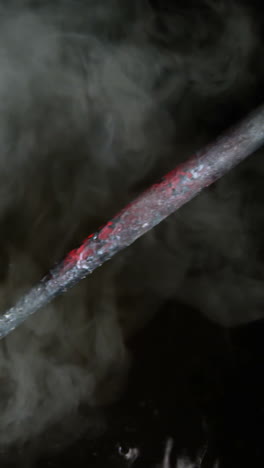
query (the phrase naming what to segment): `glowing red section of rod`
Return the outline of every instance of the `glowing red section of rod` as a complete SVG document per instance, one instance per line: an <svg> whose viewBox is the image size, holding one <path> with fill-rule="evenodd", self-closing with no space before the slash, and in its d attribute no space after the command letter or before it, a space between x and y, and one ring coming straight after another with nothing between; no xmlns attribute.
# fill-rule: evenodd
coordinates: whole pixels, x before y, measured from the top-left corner
<svg viewBox="0 0 264 468"><path fill-rule="evenodd" d="M92 272L120 251L132 243L194 197L203 189L217 180L258 148L264 143L264 105L249 115L246 119L201 151L169 173L130 204L96 233L89 236L79 248L71 252L64 261L27 294L18 301L16 305L4 313L0 318L0 337L4 337L13 330L32 314Z"/></svg>

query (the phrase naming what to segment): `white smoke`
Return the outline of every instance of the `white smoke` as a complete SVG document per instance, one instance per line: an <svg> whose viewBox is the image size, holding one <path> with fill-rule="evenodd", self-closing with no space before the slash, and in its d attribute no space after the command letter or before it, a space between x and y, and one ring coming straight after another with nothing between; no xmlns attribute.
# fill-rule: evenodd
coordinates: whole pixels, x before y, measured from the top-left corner
<svg viewBox="0 0 264 468"><path fill-rule="evenodd" d="M260 49L254 18L240 6L226 1L203 1L203 8L177 9L172 13L156 12L148 1L105 0L13 1L8 3L2 0L0 4L0 171L1 279L0 303L2 312L36 282L68 251L118 210L155 176L162 174L214 136L217 128L225 126L225 114L241 99L252 94L257 81L252 69L252 59ZM65 414L77 412L82 402L92 408L110 401L119 394L129 363L124 338L130 336L154 314L161 303L169 298L191 301L217 322L228 323L250 320L261 314L260 306L264 293L254 272L260 263L248 260L252 255L252 243L248 226L250 205L242 200L243 172L249 167L253 172L258 161L252 159L250 163L201 196L123 254L32 318L16 331L0 343L0 445L24 442L61 420Z"/></svg>

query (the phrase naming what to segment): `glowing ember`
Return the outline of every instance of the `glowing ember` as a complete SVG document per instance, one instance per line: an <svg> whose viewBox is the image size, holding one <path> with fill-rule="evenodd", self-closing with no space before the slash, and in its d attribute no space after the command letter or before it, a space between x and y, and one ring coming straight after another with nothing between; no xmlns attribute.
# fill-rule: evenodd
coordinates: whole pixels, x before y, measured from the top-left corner
<svg viewBox="0 0 264 468"><path fill-rule="evenodd" d="M198 194L203 189L209 186L261 146L264 142L264 107L260 107L237 126L222 136L213 144L208 146L165 176L159 183L155 184L130 204L96 233L89 236L79 248L71 252L63 262L58 266L34 288L0 318L0 337L6 336L29 316L92 272L120 251L133 243L140 237Z"/></svg>

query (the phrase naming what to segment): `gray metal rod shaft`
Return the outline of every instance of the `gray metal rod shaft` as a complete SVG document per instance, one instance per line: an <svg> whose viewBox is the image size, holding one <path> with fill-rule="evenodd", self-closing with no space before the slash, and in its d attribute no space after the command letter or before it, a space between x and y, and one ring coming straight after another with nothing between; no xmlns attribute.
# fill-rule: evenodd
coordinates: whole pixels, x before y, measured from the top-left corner
<svg viewBox="0 0 264 468"><path fill-rule="evenodd" d="M197 153L186 162L177 167L132 202L97 232L88 237L80 247L68 255L65 260L34 287L12 307L0 317L0 338L4 337L16 328L30 316L92 272L120 251L130 245L136 240L194 197L203 189L216 181L231 169L264 144L264 106L261 106L238 124L221 136L213 143Z"/></svg>

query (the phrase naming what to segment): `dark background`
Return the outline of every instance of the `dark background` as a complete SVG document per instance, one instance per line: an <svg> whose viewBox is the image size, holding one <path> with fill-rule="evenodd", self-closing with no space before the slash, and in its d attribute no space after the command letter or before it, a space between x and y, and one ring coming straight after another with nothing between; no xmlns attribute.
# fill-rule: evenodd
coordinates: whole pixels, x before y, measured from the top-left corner
<svg viewBox="0 0 264 468"><path fill-rule="evenodd" d="M171 456L173 468L178 456L187 455L194 460L205 450L202 467L213 467L216 459L220 462L220 467L244 467L263 466L264 462L263 432L264 428L264 409L263 348L264 320L230 330L224 329L213 324L202 317L197 310L192 310L178 304L170 303L165 306L147 328L140 333L130 346L135 358L124 394L118 402L106 410L108 429L95 440L90 440L84 435L62 450L53 448L45 454L45 438L41 438L17 452L3 456L1 466L12 467L20 466L61 468L67 466L105 468L130 466L125 457L130 448L138 448L141 456L133 463L135 467L154 467L163 459L165 445L168 438L173 438L174 446Z"/></svg>
<svg viewBox="0 0 264 468"><path fill-rule="evenodd" d="M26 447L19 453L3 455L1 466L53 467L60 468L67 466L105 468L129 466L124 457L131 446L140 449L140 456L133 466L146 468L154 466L162 460L166 441L170 436L175 440L172 455L172 466L174 466L176 457L184 453L194 458L207 445L206 451L201 467L212 467L217 458L220 462L220 467L264 467L264 382L263 375L264 321L260 321L229 330L213 324L200 315L199 310L191 310L180 304L169 303L165 305L155 319L133 342L129 343L134 359L126 389L119 402L107 409L108 429L97 439L92 441L83 436L66 449L45 454L45 439L41 439ZM241 105L234 106L223 126L227 126L264 99L263 80L260 76L259 83L250 99L241 100ZM176 8L197 8L198 1L152 0L153 7L161 12L172 12ZM249 2L259 17L260 31L263 25L262 1ZM215 129L215 134L222 130L220 120Z"/></svg>

